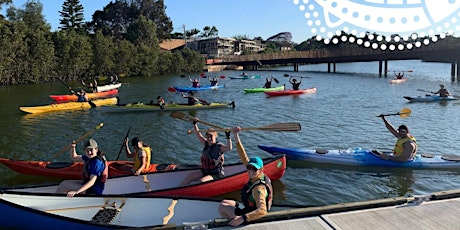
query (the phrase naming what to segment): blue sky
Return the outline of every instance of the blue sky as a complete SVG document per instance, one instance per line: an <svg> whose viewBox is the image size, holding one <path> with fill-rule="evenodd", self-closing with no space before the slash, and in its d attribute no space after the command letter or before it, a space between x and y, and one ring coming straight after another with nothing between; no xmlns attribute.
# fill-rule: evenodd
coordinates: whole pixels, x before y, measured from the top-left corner
<svg viewBox="0 0 460 230"><path fill-rule="evenodd" d="M460 30L460 1L444 0L412 0L410 4L405 0L381 0L243 0L165 0L166 13L173 22L174 32L182 32L184 24L187 30L195 28L201 30L206 26L214 26L218 29L220 37L231 37L239 35L245 35L251 38L260 36L264 39L281 32L291 32L294 42L299 43L318 34L324 37L331 36L337 31L344 31L358 35L366 31L375 32L379 34L391 34L395 33L403 35L414 32L430 34L444 33L451 31L456 37ZM62 9L63 0L40 0L44 7L44 16L54 31L58 28L60 16L58 12ZM97 10L102 10L111 0L79 0L84 8L85 20L90 21L93 13ZM13 6L22 7L26 0L13 0ZM408 28L412 31L403 31ZM417 31L411 30L417 27Z"/></svg>

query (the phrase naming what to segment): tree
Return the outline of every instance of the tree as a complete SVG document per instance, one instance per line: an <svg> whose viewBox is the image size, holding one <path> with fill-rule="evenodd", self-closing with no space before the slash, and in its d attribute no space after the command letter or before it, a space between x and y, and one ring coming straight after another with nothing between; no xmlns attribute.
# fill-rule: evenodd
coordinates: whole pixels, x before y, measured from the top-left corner
<svg viewBox="0 0 460 230"><path fill-rule="evenodd" d="M58 27L63 30L69 30L73 29L81 32L84 27L84 15L83 13L84 9L79 0L65 0L62 6L62 11L59 11L60 15L63 19L60 19L60 25L62 26Z"/></svg>
<svg viewBox="0 0 460 230"><path fill-rule="evenodd" d="M93 66L92 67L94 75L99 76L103 75L105 76L113 74L114 60L114 45L110 37L104 37L101 31L97 31L92 40L93 62L92 61Z"/></svg>
<svg viewBox="0 0 460 230"><path fill-rule="evenodd" d="M218 35L218 31L216 27L215 26L211 27L209 26L205 26L203 29L203 31L201 35L199 36L201 37L205 37L205 38L217 36Z"/></svg>

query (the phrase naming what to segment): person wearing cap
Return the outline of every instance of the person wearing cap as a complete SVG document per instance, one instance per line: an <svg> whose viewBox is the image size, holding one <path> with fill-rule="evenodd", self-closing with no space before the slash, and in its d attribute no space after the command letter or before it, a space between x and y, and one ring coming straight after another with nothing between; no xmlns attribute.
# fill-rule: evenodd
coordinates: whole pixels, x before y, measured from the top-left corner
<svg viewBox="0 0 460 230"><path fill-rule="evenodd" d="M85 148L85 155L78 155L76 152L76 145L75 141L72 142L70 150L70 156L73 161L80 161L84 162L83 173L83 181L79 180L66 180L62 182L57 188L56 193L67 193L68 198L74 197L75 195L83 193L101 195L103 192L105 186L105 182L108 176L108 169L106 166L106 162L105 158L103 154L99 149L96 141L90 138L86 143Z"/></svg>
<svg viewBox="0 0 460 230"><path fill-rule="evenodd" d="M197 123L198 119L193 122L195 133L200 143L204 146L202 151L201 160L201 170L195 173L190 174L181 182L180 186L188 185L193 182L198 182L200 183L220 178L220 177L224 176L224 153L228 151L232 150L232 143L230 137L230 132L226 132L227 145L217 142L217 132L213 131L207 132L204 137L200 132Z"/></svg>
<svg viewBox="0 0 460 230"><path fill-rule="evenodd" d="M234 226L238 226L245 223L250 223L265 216L270 209L273 196L273 190L270 179L263 172L263 161L259 156L248 158L248 157L239 137L240 127L236 126L232 130L235 140L238 153L243 163L247 166L247 170L249 179L248 183L241 189L241 200L244 204L241 208L239 202L232 200L223 200L220 204L218 209L221 216L230 220L229 225Z"/></svg>
<svg viewBox="0 0 460 230"><path fill-rule="evenodd" d="M445 90L445 86L442 84L438 85L440 86L440 89L439 90L435 92L430 92L433 94L439 94L440 97L445 98L449 96L450 96L450 92L446 89Z"/></svg>
<svg viewBox="0 0 460 230"><path fill-rule="evenodd" d="M293 80L292 75L289 80L289 81L292 85L293 90L299 90L300 86L302 82L301 81L297 82L297 79L294 78Z"/></svg>
<svg viewBox="0 0 460 230"><path fill-rule="evenodd" d="M151 148L147 145L145 145L141 139L137 137L134 137L131 141L131 146L133 146L135 152L131 152L131 151L128 144L129 140L128 138L125 139L126 153L128 158L134 158L134 165L132 169L133 174L136 175L136 176L149 171L150 167L151 157Z"/></svg>
<svg viewBox="0 0 460 230"><path fill-rule="evenodd" d="M200 79L196 78L192 79L189 75L189 79L192 83L192 87L194 88L198 88L200 87L199 80Z"/></svg>
<svg viewBox="0 0 460 230"><path fill-rule="evenodd" d="M415 139L409 132L408 127L404 125L400 125L397 130L388 122L383 114L378 116L383 119L384 123L387 128L397 139L392 155L384 154L377 155L382 159L394 161L399 162L404 162L413 160L417 151L418 147Z"/></svg>

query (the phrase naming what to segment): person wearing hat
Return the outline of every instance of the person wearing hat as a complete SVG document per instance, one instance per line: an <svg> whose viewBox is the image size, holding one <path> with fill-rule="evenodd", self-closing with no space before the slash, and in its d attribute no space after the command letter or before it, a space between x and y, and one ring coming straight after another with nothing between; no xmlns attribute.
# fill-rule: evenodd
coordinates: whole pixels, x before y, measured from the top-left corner
<svg viewBox="0 0 460 230"><path fill-rule="evenodd" d="M248 158L248 157L239 137L240 127L236 126L231 130L234 134L237 150L238 153L242 161L247 167L247 171L249 179L248 183L241 189L241 199L244 207L240 207L240 204L234 200L223 200L219 206L219 212L222 217L230 220L229 225L234 226L238 226L244 223L250 223L265 216L270 209L273 196L273 190L270 179L263 172L263 161L259 156Z"/></svg>
<svg viewBox="0 0 460 230"><path fill-rule="evenodd" d="M143 141L139 138L138 137L134 137L131 141L131 146L133 146L135 152L131 152L131 151L128 144L129 140L128 138L125 139L126 153L128 158L134 158L134 165L132 169L133 174L136 175L136 176L149 171L150 167L151 157L151 148L147 145L145 145Z"/></svg>
<svg viewBox="0 0 460 230"><path fill-rule="evenodd" d="M195 118L198 119L193 122L195 133L200 143L204 146L203 148L200 163L201 161L201 170L195 173L190 174L181 182L180 186L188 185L193 182L198 182L200 183L220 178L220 177L224 176L224 153L228 151L232 150L232 143L230 137L230 132L226 132L227 145L217 142L217 132L215 131L206 132L204 137L200 132L197 123L199 118Z"/></svg>
<svg viewBox="0 0 460 230"><path fill-rule="evenodd" d="M86 143L85 148L85 155L78 155L76 152L76 145L75 141L72 142L70 150L70 156L73 161L80 161L84 162L83 173L83 181L79 180L66 180L62 182L57 188L56 193L67 193L68 198L74 197L75 195L83 193L101 195L103 192L105 186L105 182L108 176L108 169L106 166L106 161L103 153L99 150L97 142L93 139L89 139Z"/></svg>
<svg viewBox="0 0 460 230"><path fill-rule="evenodd" d="M294 78L293 80L292 75L289 80L289 81L292 85L293 90L299 90L300 86L302 82L301 81L297 82L297 79Z"/></svg>
<svg viewBox="0 0 460 230"><path fill-rule="evenodd" d="M418 147L415 139L409 132L408 127L404 125L400 125L397 130L388 122L383 114L378 116L383 119L384 123L387 128L397 139L392 155L384 154L377 155L382 159L394 161L399 162L404 162L413 160L417 151Z"/></svg>
<svg viewBox="0 0 460 230"><path fill-rule="evenodd" d="M192 87L194 88L198 88L200 87L199 80L200 82L199 78L196 78L192 79L189 75L189 79L192 83Z"/></svg>
<svg viewBox="0 0 460 230"><path fill-rule="evenodd" d="M439 94L439 95L441 98L445 98L449 96L450 96L450 92L448 90L443 87L446 87L442 84L438 85L440 86L440 89L439 90L435 92L430 92L434 94Z"/></svg>

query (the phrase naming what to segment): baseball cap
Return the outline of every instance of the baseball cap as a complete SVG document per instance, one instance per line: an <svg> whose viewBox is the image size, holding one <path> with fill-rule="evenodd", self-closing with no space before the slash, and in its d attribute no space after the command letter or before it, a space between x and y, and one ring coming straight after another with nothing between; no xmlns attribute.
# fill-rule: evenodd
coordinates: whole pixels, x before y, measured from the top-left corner
<svg viewBox="0 0 460 230"><path fill-rule="evenodd" d="M263 162L261 158L257 156L255 157L253 157L249 159L249 165L251 165L257 169L259 169L263 167Z"/></svg>
<svg viewBox="0 0 460 230"><path fill-rule="evenodd" d="M93 139L89 139L86 143L85 148L91 148L95 149L93 148L98 148L97 142Z"/></svg>

